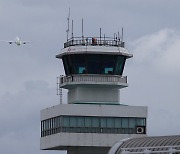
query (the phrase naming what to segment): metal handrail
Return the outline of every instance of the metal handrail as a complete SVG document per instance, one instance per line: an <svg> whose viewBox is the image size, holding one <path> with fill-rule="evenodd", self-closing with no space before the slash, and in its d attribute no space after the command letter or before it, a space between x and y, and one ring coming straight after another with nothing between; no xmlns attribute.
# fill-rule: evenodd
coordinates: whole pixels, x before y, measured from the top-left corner
<svg viewBox="0 0 180 154"><path fill-rule="evenodd" d="M64 43L64 48L71 46L79 46L77 45L86 46L110 46L123 47L124 49L125 45L125 42L121 41L120 39L107 37L73 37L73 38L66 40L68 41Z"/></svg>
<svg viewBox="0 0 180 154"><path fill-rule="evenodd" d="M112 76L106 75L101 75L87 74L89 75L83 74L76 75L78 74L74 75L64 76L58 77L59 79L59 85L66 83L79 82L102 82L100 83L107 82L118 82L127 83L127 76L120 76L116 75Z"/></svg>

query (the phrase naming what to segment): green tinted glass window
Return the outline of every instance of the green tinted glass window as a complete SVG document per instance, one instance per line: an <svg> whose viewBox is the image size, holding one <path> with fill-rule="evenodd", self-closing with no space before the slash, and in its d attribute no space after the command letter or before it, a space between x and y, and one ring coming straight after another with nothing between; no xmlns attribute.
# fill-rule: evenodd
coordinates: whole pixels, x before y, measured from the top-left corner
<svg viewBox="0 0 180 154"><path fill-rule="evenodd" d="M103 56L101 60L101 69L103 70L103 74L114 74L114 71L116 60L117 57L113 55L103 55Z"/></svg>
<svg viewBox="0 0 180 154"><path fill-rule="evenodd" d="M92 127L92 124L91 117L85 117L85 127Z"/></svg>
<svg viewBox="0 0 180 154"><path fill-rule="evenodd" d="M137 118L136 123L137 121L137 126L145 126L145 119L143 118Z"/></svg>
<svg viewBox="0 0 180 154"><path fill-rule="evenodd" d="M100 125L102 128L106 128L107 126L106 122L107 124L106 119L105 117L104 117L100 119Z"/></svg>
<svg viewBox="0 0 180 154"><path fill-rule="evenodd" d="M121 118L115 118L115 128L121 128Z"/></svg>
<svg viewBox="0 0 180 154"><path fill-rule="evenodd" d="M80 67L82 66L78 67L78 73L81 74L85 74L86 72L86 68L84 67Z"/></svg>
<svg viewBox="0 0 180 154"><path fill-rule="evenodd" d="M101 57L102 56L93 54L88 54L87 56L86 54L87 69L87 73L90 74L100 74L100 67L101 59L100 61Z"/></svg>
<svg viewBox="0 0 180 154"><path fill-rule="evenodd" d="M129 118L129 128L135 128L136 126L136 119L134 118Z"/></svg>
<svg viewBox="0 0 180 154"><path fill-rule="evenodd" d="M125 61L125 57L123 56L118 56L117 58L115 70L115 74L118 75L122 75L124 67Z"/></svg>
<svg viewBox="0 0 180 154"><path fill-rule="evenodd" d="M41 131L44 131L44 121L41 121Z"/></svg>
<svg viewBox="0 0 180 154"><path fill-rule="evenodd" d="M84 117L77 117L77 126L80 127L84 127Z"/></svg>
<svg viewBox="0 0 180 154"><path fill-rule="evenodd" d="M72 60L74 74L81 74L85 72L85 56L83 55L71 55L71 62Z"/></svg>
<svg viewBox="0 0 180 154"><path fill-rule="evenodd" d="M70 118L68 117L63 117L63 126L65 127L69 127L70 125L70 120L69 122Z"/></svg>
<svg viewBox="0 0 180 154"><path fill-rule="evenodd" d="M107 128L113 128L114 126L114 118L107 118Z"/></svg>
<svg viewBox="0 0 180 154"><path fill-rule="evenodd" d="M77 127L77 118L75 117L70 117L70 127Z"/></svg>
<svg viewBox="0 0 180 154"><path fill-rule="evenodd" d="M70 74L72 74L72 71L71 73L69 69L70 65L68 60L68 56L63 56L63 58L62 58L65 72L67 75Z"/></svg>
<svg viewBox="0 0 180 154"><path fill-rule="evenodd" d="M122 118L122 128L128 128L128 118Z"/></svg>
<svg viewBox="0 0 180 154"><path fill-rule="evenodd" d="M46 122L46 128L49 129L50 129L50 120L49 118Z"/></svg>
<svg viewBox="0 0 180 154"><path fill-rule="evenodd" d="M97 117L92 117L92 127L99 127L99 118Z"/></svg>
<svg viewBox="0 0 180 154"><path fill-rule="evenodd" d="M70 55L64 55L62 59L63 61L65 71L66 75L73 74L107 74L122 75L123 70L125 62L126 57L121 55L117 56L119 55L99 54L74 54Z"/></svg>

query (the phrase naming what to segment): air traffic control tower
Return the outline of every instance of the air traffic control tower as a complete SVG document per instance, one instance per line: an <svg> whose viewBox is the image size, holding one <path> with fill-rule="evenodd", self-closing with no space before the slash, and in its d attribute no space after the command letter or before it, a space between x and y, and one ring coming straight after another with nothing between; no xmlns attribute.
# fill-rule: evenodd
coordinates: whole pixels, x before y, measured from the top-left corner
<svg viewBox="0 0 180 154"><path fill-rule="evenodd" d="M120 103L120 90L124 88L128 87L127 76L123 76L123 72L126 60L134 56L128 53L127 49L125 48L125 44L116 34L113 38L105 37L73 37L64 43L64 47L58 55L56 55L56 58L61 59L64 65L65 75L58 77L58 86L59 90L63 88L68 90L68 103L61 103L55 106L44 109L41 112L41 131L40 148L43 150L67 150L67 154L107 154L110 147L120 140L127 138L145 136L146 134L146 129L147 107L139 106L130 106Z"/></svg>

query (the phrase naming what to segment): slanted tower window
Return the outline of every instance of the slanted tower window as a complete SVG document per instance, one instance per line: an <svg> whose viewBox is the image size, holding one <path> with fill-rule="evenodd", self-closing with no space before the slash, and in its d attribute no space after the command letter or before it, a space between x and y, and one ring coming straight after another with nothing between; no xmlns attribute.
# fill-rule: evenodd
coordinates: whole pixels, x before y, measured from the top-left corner
<svg viewBox="0 0 180 154"><path fill-rule="evenodd" d="M71 55L65 55L62 57L64 65L66 75L75 74L97 74L122 75L125 63L126 57L122 55L118 55L102 54L73 54Z"/></svg>

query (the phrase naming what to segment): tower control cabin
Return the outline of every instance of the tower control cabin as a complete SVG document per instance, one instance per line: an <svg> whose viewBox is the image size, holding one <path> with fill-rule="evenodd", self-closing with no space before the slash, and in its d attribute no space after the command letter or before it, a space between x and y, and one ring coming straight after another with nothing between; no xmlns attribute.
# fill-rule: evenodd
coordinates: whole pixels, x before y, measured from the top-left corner
<svg viewBox="0 0 180 154"><path fill-rule="evenodd" d="M65 74L64 76L60 76L58 81L59 88L63 88L68 90L68 103L62 103L55 106L44 109L41 112L41 135L40 144L42 150L67 150L67 154L106 154L112 145L121 140L127 138L145 136L146 134L146 129L147 107L139 106L131 106L120 104L120 90L123 88L128 87L127 76L123 76L123 72L126 60L132 57L133 55L128 53L127 49L125 47L125 43L121 40L116 38L98 37L74 37L68 39L60 53L55 57L62 60L64 66Z"/></svg>

